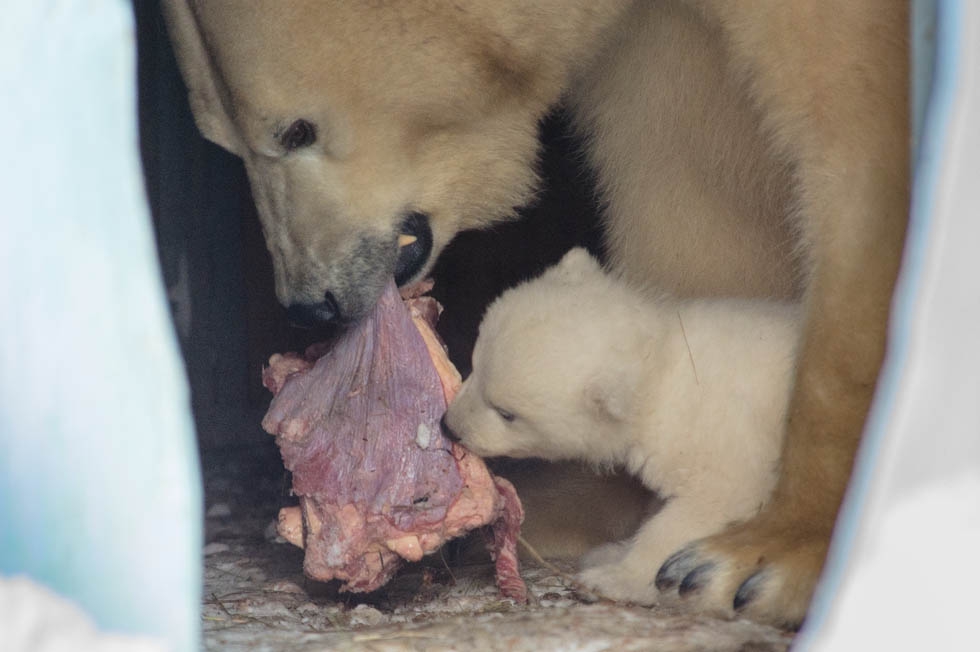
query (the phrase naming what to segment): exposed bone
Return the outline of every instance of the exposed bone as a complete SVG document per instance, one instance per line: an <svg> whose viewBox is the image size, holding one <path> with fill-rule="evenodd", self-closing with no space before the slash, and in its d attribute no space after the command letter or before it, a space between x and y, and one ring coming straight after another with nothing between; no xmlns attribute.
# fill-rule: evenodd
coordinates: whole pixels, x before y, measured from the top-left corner
<svg viewBox="0 0 980 652"><path fill-rule="evenodd" d="M297 506L291 506L280 509L278 516L277 533L287 541L292 544L300 548L304 548L303 533L303 528L301 508Z"/></svg>

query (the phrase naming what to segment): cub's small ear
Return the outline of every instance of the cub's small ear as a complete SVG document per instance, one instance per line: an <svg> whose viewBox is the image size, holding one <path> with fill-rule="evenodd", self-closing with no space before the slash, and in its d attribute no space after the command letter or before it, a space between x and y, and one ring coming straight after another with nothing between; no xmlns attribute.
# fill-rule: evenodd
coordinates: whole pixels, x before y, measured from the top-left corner
<svg viewBox="0 0 980 652"><path fill-rule="evenodd" d="M575 247L567 252L555 267L552 268L552 272L555 277L571 280L578 280L598 273L602 274L602 269L598 262L585 248L579 247Z"/></svg>
<svg viewBox="0 0 980 652"><path fill-rule="evenodd" d="M630 393L624 385L614 375L610 370L588 381L584 389L584 397L589 410L601 420L615 422L625 421L629 416L631 400Z"/></svg>

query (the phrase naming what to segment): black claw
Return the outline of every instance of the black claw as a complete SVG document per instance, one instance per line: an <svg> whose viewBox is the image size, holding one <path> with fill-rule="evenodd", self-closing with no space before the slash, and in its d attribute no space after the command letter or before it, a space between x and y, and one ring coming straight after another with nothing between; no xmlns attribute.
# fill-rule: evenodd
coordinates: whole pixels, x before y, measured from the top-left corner
<svg viewBox="0 0 980 652"><path fill-rule="evenodd" d="M679 595L683 597L692 592L699 590L706 582L717 565L713 562L709 562L700 565L689 572L687 574L681 582L678 589Z"/></svg>
<svg viewBox="0 0 980 652"><path fill-rule="evenodd" d="M655 579L655 585L658 590L662 591L666 591L672 588L677 584L677 580L672 577L668 577L664 572L664 567L662 567Z"/></svg>
<svg viewBox="0 0 980 652"><path fill-rule="evenodd" d="M753 574L741 584L735 595L733 603L733 607L736 612L739 611L756 598L760 594L763 583L766 581L768 575L765 570L760 570Z"/></svg>
<svg viewBox="0 0 980 652"><path fill-rule="evenodd" d="M654 582L658 590L663 591L669 590L675 586L687 575L688 571L692 564L690 563L695 556L695 552L693 548L684 548L672 554L662 565L658 572Z"/></svg>

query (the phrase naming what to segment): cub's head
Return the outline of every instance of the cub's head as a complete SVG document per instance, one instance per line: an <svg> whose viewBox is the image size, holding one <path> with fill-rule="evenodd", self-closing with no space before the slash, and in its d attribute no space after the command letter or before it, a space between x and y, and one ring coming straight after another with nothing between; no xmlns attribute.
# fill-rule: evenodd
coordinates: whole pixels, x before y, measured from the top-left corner
<svg viewBox="0 0 980 652"><path fill-rule="evenodd" d="M372 307L392 274L401 285L422 277L455 233L509 218L534 190L538 121L557 100L579 50L602 25L589 2L575 8L559 0L518 5L470 0L375 2L316 0L164 0L164 9L197 124L204 136L243 158L274 266L277 296L298 322L356 320Z"/></svg>
<svg viewBox="0 0 980 652"><path fill-rule="evenodd" d="M506 292L489 308L482 322L473 355L473 370L446 414L445 425L465 446L482 456L540 457L547 459L583 459L595 462L611 462L623 426L632 416L635 383L640 370L637 360L644 345L631 318L626 289L605 274L585 250L575 249L541 277Z"/></svg>

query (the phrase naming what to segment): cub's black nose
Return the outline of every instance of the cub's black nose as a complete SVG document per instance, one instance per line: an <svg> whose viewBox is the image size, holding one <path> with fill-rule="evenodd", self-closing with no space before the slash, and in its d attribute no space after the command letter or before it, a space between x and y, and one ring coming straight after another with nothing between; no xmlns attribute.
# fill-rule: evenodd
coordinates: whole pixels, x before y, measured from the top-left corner
<svg viewBox="0 0 980 652"><path fill-rule="evenodd" d="M340 311L334 296L328 290L325 294L324 301L316 304L296 303L290 305L287 309L287 317L296 327L311 328L340 320Z"/></svg>
<svg viewBox="0 0 980 652"><path fill-rule="evenodd" d="M407 216L400 226L398 231L399 249L394 274L396 283L400 286L408 282L423 268L432 252L433 238L428 216L422 213L414 212Z"/></svg>
<svg viewBox="0 0 980 652"><path fill-rule="evenodd" d="M442 430L445 436L451 440L455 442L460 442L460 438L456 435L448 425L446 420L446 416L444 414L441 421Z"/></svg>

